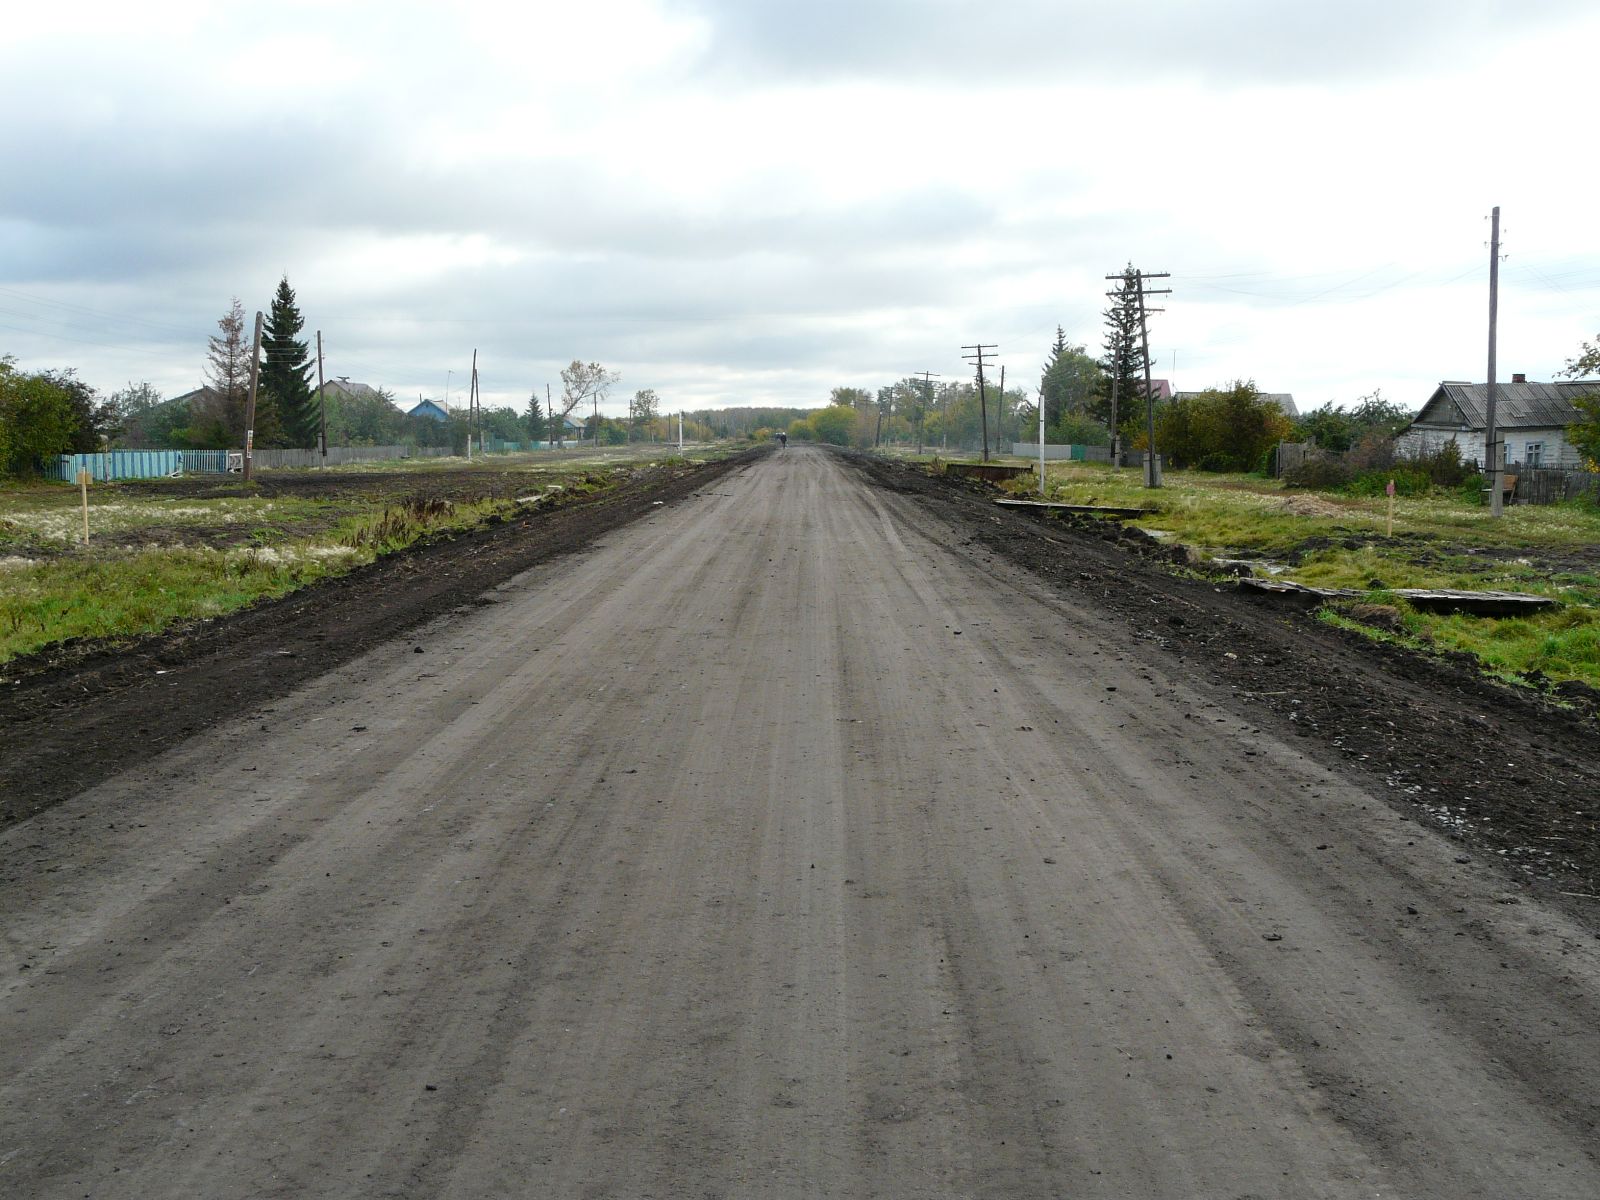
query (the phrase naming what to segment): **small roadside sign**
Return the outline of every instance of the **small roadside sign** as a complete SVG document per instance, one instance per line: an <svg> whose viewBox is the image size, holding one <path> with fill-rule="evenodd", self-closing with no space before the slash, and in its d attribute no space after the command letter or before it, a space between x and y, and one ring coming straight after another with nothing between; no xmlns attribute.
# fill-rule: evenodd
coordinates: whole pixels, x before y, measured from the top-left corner
<svg viewBox="0 0 1600 1200"><path fill-rule="evenodd" d="M82 497L83 532L82 539L84 545L88 545L89 537L89 511L87 495L87 488L91 478L91 472L85 469L80 469L77 473L77 481L80 486Z"/></svg>

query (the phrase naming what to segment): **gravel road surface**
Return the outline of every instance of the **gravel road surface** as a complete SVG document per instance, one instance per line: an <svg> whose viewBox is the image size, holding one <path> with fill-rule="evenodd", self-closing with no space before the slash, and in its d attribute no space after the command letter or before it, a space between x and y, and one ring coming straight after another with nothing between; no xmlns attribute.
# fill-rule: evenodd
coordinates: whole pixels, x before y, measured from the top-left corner
<svg viewBox="0 0 1600 1200"><path fill-rule="evenodd" d="M1177 659L1127 646L1126 627L966 544L969 539L820 450L795 446L749 465L566 558L542 563L465 607L0 833L0 1194L24 1197L623 1197L1585 1197L1600 1196L1600 961L1594 937L1365 790L1228 709Z"/></svg>

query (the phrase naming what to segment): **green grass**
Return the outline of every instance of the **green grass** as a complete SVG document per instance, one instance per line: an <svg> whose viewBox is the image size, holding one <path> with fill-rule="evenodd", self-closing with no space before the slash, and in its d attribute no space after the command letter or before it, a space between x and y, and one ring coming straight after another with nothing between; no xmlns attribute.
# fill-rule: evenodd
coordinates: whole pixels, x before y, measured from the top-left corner
<svg viewBox="0 0 1600 1200"><path fill-rule="evenodd" d="M101 558L56 558L0 569L0 662L72 638L120 638L158 631L180 619L220 615L263 599L281 595L316 579L343 570L357 558L354 554L290 557L271 551L183 548L140 551Z"/></svg>
<svg viewBox="0 0 1600 1200"><path fill-rule="evenodd" d="M220 615L350 569L431 535L470 528L507 515L519 506L502 494L447 500L423 499L405 493L403 478L394 490L307 498L266 498L259 496L173 497L104 485L91 491L91 539L82 545L79 492L63 485L32 484L0 488L0 663L70 639L121 639L156 632L178 621ZM520 495L538 494L558 482L564 498L613 487L616 477L587 457L573 457L526 472L527 482L510 488ZM176 545L149 546L140 543L156 532ZM506 491L504 458L496 458L499 491Z"/></svg>
<svg viewBox="0 0 1600 1200"><path fill-rule="evenodd" d="M1394 635L1351 620L1340 603L1321 610L1321 619L1385 640L1399 640L1423 650L1458 650L1476 655L1488 672L1518 681L1528 673L1600 685L1600 508L1580 502L1549 506L1515 505L1497 522L1483 505L1459 493L1441 492L1396 499L1393 538L1386 536L1387 500L1284 489L1278 482L1253 476L1168 472L1161 490L1144 489L1139 471L1085 463L1058 463L1047 467L1049 497L1074 503L1155 506L1157 511L1134 523L1147 530L1160 531L1210 557L1256 559L1280 565L1277 577L1313 586L1361 589L1364 602L1389 605L1398 611L1406 633ZM1559 596L1563 607L1530 617L1498 618L1430 614L1414 611L1391 591L1402 587L1516 591ZM1036 493L1036 482L1013 490Z"/></svg>

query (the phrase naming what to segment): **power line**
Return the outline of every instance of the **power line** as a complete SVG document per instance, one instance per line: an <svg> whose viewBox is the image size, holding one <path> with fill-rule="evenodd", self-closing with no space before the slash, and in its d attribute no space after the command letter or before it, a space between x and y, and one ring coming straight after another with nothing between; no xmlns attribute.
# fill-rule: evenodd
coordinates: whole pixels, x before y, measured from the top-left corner
<svg viewBox="0 0 1600 1200"><path fill-rule="evenodd" d="M987 408L984 378L985 352L997 350L997 344L975 344L961 346L963 350L972 350L974 354L963 354L963 359L976 362L983 439L982 461L987 463L990 459L987 419Z"/></svg>

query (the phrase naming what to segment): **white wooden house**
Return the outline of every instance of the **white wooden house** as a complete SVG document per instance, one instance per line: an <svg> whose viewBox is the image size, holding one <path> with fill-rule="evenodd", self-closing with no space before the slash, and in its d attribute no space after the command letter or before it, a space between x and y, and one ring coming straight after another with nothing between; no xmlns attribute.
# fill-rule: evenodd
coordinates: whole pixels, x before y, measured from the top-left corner
<svg viewBox="0 0 1600 1200"><path fill-rule="evenodd" d="M1496 384L1496 426L1507 466L1582 469L1582 458L1566 439L1566 428L1582 416L1573 405L1573 397L1600 390L1600 381L1566 381L1550 383L1528 383L1523 375L1513 375L1511 382ZM1463 460L1479 464L1486 462L1487 383L1442 382L1411 424L1397 437L1396 450L1402 458L1435 453L1449 442L1456 442Z"/></svg>

